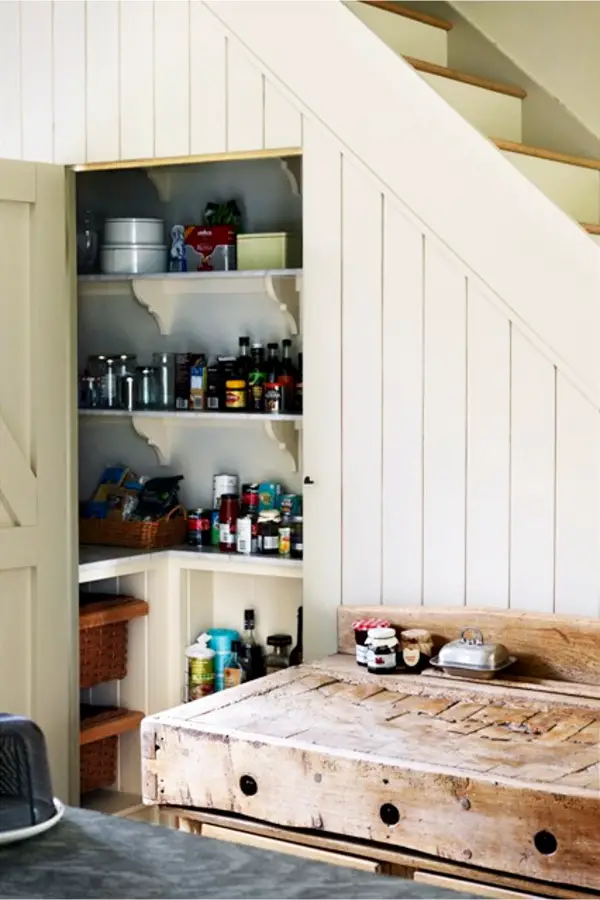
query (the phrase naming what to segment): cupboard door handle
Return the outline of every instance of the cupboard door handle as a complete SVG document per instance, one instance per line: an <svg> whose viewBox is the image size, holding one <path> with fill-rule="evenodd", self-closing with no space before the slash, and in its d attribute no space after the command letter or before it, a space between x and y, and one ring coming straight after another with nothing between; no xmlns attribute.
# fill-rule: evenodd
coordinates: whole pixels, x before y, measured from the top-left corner
<svg viewBox="0 0 600 900"><path fill-rule="evenodd" d="M314 485L314 483L315 483L311 477L307 476L305 476L303 481L304 485Z"/></svg>

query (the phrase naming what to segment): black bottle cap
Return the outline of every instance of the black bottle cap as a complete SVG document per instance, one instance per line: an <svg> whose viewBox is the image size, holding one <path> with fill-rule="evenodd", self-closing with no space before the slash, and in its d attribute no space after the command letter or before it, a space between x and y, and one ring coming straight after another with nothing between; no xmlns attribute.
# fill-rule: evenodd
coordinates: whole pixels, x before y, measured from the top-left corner
<svg viewBox="0 0 600 900"><path fill-rule="evenodd" d="M273 646L278 647L282 647L291 646L293 642L292 637L286 634L275 634L267 637L266 643Z"/></svg>
<svg viewBox="0 0 600 900"><path fill-rule="evenodd" d="M244 610L244 622L246 628L254 628L255 622L255 613L254 609L250 608Z"/></svg>
<svg viewBox="0 0 600 900"><path fill-rule="evenodd" d="M283 339L282 342L282 346L286 347L291 347L292 342L291 339Z"/></svg>
<svg viewBox="0 0 600 900"><path fill-rule="evenodd" d="M278 349L278 345L279 346L277 342L271 342L267 344L268 349Z"/></svg>
<svg viewBox="0 0 600 900"><path fill-rule="evenodd" d="M250 338L247 336L240 336L239 339L239 345L242 346L249 346L250 344Z"/></svg>

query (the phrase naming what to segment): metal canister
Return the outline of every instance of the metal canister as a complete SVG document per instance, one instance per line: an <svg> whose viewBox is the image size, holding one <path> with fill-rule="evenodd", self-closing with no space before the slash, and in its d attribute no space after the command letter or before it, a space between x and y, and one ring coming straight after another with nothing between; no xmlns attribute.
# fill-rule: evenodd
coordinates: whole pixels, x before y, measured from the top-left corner
<svg viewBox="0 0 600 900"><path fill-rule="evenodd" d="M221 496L225 494L238 494L238 475L218 474L213 476L213 507L216 511L220 508Z"/></svg>

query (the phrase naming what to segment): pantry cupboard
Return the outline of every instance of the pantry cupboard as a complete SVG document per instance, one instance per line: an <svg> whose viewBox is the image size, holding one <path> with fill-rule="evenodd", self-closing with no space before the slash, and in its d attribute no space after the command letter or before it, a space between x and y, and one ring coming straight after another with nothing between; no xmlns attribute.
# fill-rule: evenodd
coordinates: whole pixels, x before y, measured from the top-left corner
<svg viewBox="0 0 600 900"><path fill-rule="evenodd" d="M208 200L235 197L241 205L247 231L302 233L303 216L322 201L318 182L308 186L300 148L194 161L82 167L80 171L22 163L0 164L0 274L14 302L1 304L3 357L10 375L0 387L0 511L0 623L2 636L0 706L37 718L48 736L57 794L77 799L78 702L108 704L148 715L183 700L185 647L206 627L242 628L244 607L256 609L258 639L277 631L295 634L297 607L305 604L305 655L311 659L335 648L335 605L339 600L339 469L334 472L339 448L339 313L334 292L307 282L303 268L125 277L97 275L75 276L75 218L90 208L98 218L132 215L163 218L170 224L198 220ZM105 465L119 462L147 475L183 474L182 500L187 507L210 505L212 475L231 470L243 481L273 480L304 496L304 561L198 553L182 548L145 553L110 547L83 547L77 557L77 501L89 498ZM241 334L260 341L292 339L294 352L304 352L304 415L196 414L77 409L77 376L93 353L130 353L144 364L155 351L235 351ZM131 595L148 602L148 615L130 621L127 677L79 693L77 681L77 582L80 591ZM92 797L92 803L111 810L135 806L140 795L139 739L136 716L129 716L133 728L120 734L115 793ZM328 252L329 230L325 223L304 244L304 261ZM321 442L319 419L325 423L325 441Z"/></svg>

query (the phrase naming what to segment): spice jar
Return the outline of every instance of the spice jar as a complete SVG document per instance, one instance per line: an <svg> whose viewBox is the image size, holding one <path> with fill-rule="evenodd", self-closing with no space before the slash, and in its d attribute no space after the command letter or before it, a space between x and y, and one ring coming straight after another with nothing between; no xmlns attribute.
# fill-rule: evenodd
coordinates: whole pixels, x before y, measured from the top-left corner
<svg viewBox="0 0 600 900"><path fill-rule="evenodd" d="M265 661L267 675L271 674L286 668L290 666L289 653L289 649L293 643L291 635L281 634L275 634L267 637L266 643L268 647L273 648L267 654Z"/></svg>
<svg viewBox="0 0 600 900"><path fill-rule="evenodd" d="M291 536L290 557L296 559L303 559L303 516L296 516L291 519Z"/></svg>
<svg viewBox="0 0 600 900"><path fill-rule="evenodd" d="M246 381L239 379L230 379L226 381L225 405L227 410L235 411L238 410L245 410L246 406L246 398L247 392Z"/></svg>
<svg viewBox="0 0 600 900"><path fill-rule="evenodd" d="M400 636L401 654L401 658L407 671L411 673L416 673L420 672L429 665L432 654L432 640L431 635L427 630L416 628L402 631Z"/></svg>
<svg viewBox="0 0 600 900"><path fill-rule="evenodd" d="M355 620L352 625L355 634L356 650L356 661L358 665L367 667L367 656L368 648L366 644L369 629L380 628L389 628L391 623L387 619L369 618L371 619Z"/></svg>
<svg viewBox="0 0 600 900"><path fill-rule="evenodd" d="M367 647L367 667L369 672L375 674L389 674L395 672L397 663L396 657L398 642L394 628L390 627L382 628L369 628L366 641Z"/></svg>
<svg viewBox="0 0 600 900"><path fill-rule="evenodd" d="M219 550L222 552L235 552L236 548L236 537L237 523L239 508L239 494L223 494L220 499L219 516Z"/></svg>
<svg viewBox="0 0 600 900"><path fill-rule="evenodd" d="M266 510L259 513L258 522L257 551L261 554L275 556L279 554L279 531L280 515L278 511L274 510Z"/></svg>

